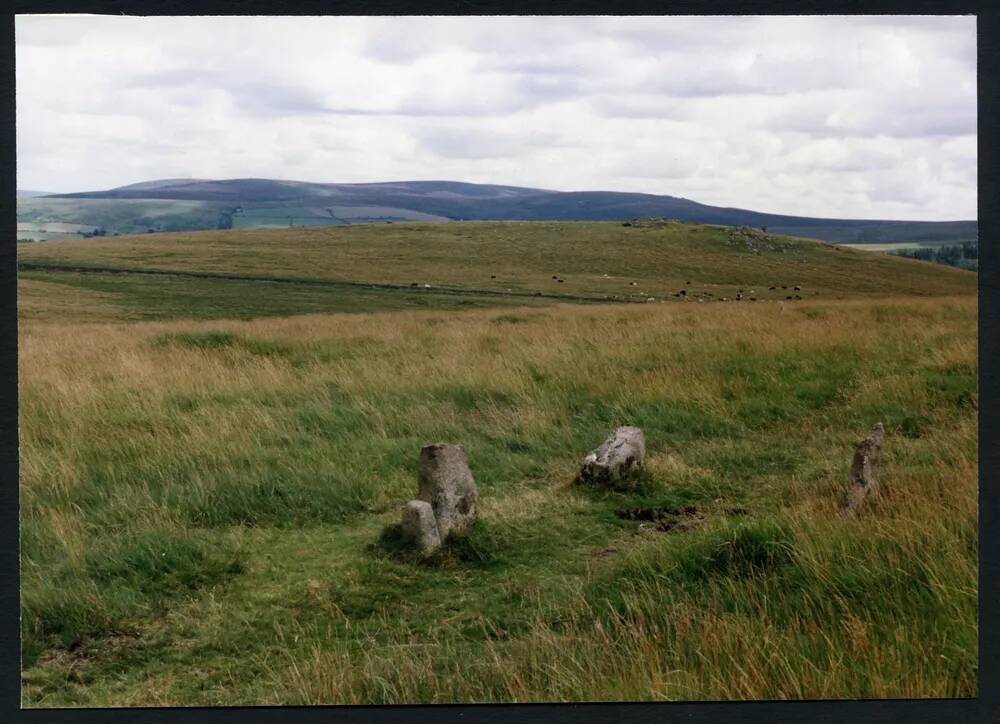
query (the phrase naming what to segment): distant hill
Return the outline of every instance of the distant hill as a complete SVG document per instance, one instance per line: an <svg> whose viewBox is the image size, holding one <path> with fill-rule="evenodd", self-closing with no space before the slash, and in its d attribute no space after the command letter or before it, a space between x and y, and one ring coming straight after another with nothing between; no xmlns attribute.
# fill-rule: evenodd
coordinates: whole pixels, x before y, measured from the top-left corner
<svg viewBox="0 0 1000 724"><path fill-rule="evenodd" d="M51 195L52 192L22 189L16 189L16 198L30 198Z"/></svg>
<svg viewBox="0 0 1000 724"><path fill-rule="evenodd" d="M168 179L139 183L108 190L46 196L44 200L19 202L18 221L39 224L50 222L103 225L98 219L128 219L130 214L143 216L141 221L106 228L109 233L135 233L139 231L187 231L201 229L318 226L395 221L430 220L539 220L618 221L651 216L701 223L763 227L775 233L841 243L939 242L977 239L976 220L939 222L833 219L791 216L712 206L673 196L602 191L564 192L536 188L441 181L411 181L355 184L317 183L264 179ZM172 216L164 211L164 202L199 202L197 216L188 222L181 206ZM170 222L158 223L134 205L140 200L155 202L159 218L170 218ZM120 202L129 202L133 208L127 211Z"/></svg>

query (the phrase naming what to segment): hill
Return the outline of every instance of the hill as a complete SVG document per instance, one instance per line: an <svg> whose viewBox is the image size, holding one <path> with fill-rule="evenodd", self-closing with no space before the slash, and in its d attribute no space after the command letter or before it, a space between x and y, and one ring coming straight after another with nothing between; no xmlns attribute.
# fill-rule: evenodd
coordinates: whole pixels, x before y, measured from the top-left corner
<svg viewBox="0 0 1000 724"><path fill-rule="evenodd" d="M504 298L561 301L722 302L785 301L789 298L827 299L908 295L930 296L975 293L977 275L966 271L793 238L728 227L665 222L626 227L614 222L454 222L263 230L232 230L75 239L20 246L18 257L24 275L55 274L76 284L98 284L100 276L124 271L161 273L139 285L146 290L184 278L191 284L213 280L242 290L252 280L273 291L275 283L293 284L312 300L303 311L317 311L325 308L314 297L325 286L327 304L332 290L354 295L364 286L393 309L401 293L470 298L484 302ZM147 315L182 298L172 295L143 294L136 309ZM239 316L254 316L255 294L243 290ZM120 291L127 286L120 279L106 288ZM294 313L287 303L280 305L280 314ZM364 302L350 308L364 310Z"/></svg>
<svg viewBox="0 0 1000 724"><path fill-rule="evenodd" d="M790 216L711 206L672 196L598 191L566 192L532 188L439 181L419 181L354 184L318 183L261 179L204 180L200 179L169 179L135 184L108 190L57 195L48 199L89 200L92 209L104 209L103 214L115 214L123 201L194 202L212 205L213 221L193 217L181 222L186 212L178 208L177 218L152 229L166 231L265 226L324 226L340 224L414 220L624 220L640 217L661 217L690 222L765 227L775 233L846 243L883 243L927 241L960 241L978 238L976 221L931 222L831 219ZM47 206L44 221L93 224L86 207L69 204L62 208ZM19 221L38 221L38 209L27 203L19 204ZM138 222L108 229L112 232L133 233L143 225Z"/></svg>

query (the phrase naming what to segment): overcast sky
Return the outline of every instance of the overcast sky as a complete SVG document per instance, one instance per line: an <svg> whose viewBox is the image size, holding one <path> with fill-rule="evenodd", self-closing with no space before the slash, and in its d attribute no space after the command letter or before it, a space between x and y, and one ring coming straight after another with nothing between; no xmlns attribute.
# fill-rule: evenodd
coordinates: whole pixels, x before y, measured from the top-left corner
<svg viewBox="0 0 1000 724"><path fill-rule="evenodd" d="M48 191L96 190L157 178L274 178L327 182L440 179L572 190L634 191L687 197L704 203L799 215L860 218L971 219L976 218L976 25L973 17L461 18L138 18L114 16L19 16L16 21L18 188Z"/></svg>

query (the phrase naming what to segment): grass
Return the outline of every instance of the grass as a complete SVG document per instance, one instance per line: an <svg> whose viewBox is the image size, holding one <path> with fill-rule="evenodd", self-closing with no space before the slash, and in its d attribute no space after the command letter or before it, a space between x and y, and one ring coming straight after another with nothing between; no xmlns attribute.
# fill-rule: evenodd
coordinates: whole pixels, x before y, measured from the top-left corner
<svg viewBox="0 0 1000 724"><path fill-rule="evenodd" d="M367 225L298 229L238 230L95 238L19 245L18 261L96 267L148 269L385 283L499 291L536 292L694 302L696 295L711 294L706 300L734 299L741 289L746 297L783 301L796 294L808 299L974 294L977 275L963 270L930 268L927 264L799 239L781 239L758 253L730 243L726 228L677 223L628 228L614 222L453 222ZM684 289L685 299L674 296Z"/></svg>
<svg viewBox="0 0 1000 724"><path fill-rule="evenodd" d="M448 296L406 291L384 291L362 288L337 288L282 283L231 281L179 277L27 270L19 273L19 295L23 300L19 308L22 319L37 320L74 318L83 321L194 319L246 319L316 313L368 313L374 311L415 309L439 309L444 310L545 304L545 300L517 299L477 295ZM84 299L88 307L85 313L74 309Z"/></svg>
<svg viewBox="0 0 1000 724"><path fill-rule="evenodd" d="M23 704L30 707L975 696L977 692L977 310L969 274L817 246L801 252L807 262L755 258L701 266L699 279L732 286L829 262L814 278L824 295L857 297L784 304L565 305L451 312L438 309L319 315L281 298L240 302L223 282L190 282L102 275L25 274L19 304ZM481 493L480 523L428 562L407 557L392 538L401 505L413 495L419 446L432 441L463 442ZM489 262L530 280L559 249L542 224L537 246L528 249L523 224L411 228L428 246L422 274L457 283L459 266L442 262L464 243ZM379 259L414 260L401 238L359 229L303 231L282 269L297 273L402 278L406 268ZM246 235L154 236L116 246L92 238L95 261L189 264L196 244L202 268L264 268L280 241L245 231ZM583 276L585 263L665 285L696 271L685 241L651 233L635 243L650 256L645 265L596 242L621 227L579 224L580 254L563 255L559 274ZM640 424L647 435L648 469L632 488L607 491L572 485L579 461L618 424ZM848 484L853 444L876 419L887 424L883 498L856 520L837 514ZM651 507L675 509L682 524L666 532L619 512ZM60 241L39 256L79 261L84 246ZM61 319L76 294L99 325ZM300 314L286 318L204 319L208 299L225 315ZM878 296L899 289L960 296Z"/></svg>

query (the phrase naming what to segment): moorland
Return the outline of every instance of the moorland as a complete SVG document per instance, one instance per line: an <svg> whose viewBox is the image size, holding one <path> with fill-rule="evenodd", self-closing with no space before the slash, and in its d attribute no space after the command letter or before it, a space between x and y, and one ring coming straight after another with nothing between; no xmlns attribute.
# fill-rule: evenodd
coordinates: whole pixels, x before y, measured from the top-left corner
<svg viewBox="0 0 1000 724"><path fill-rule="evenodd" d="M23 703L28 707L931 697L977 695L977 276L972 272L756 230L673 222L403 222L297 229L225 230L68 239L18 247ZM480 520L428 559L413 556L384 535L414 491L419 448L434 441L462 442L480 490ZM573 484L582 457L621 424L639 425L646 433L647 469L627 485L606 489ZM877 420L886 426L882 496L854 518L842 513L854 444Z"/></svg>

